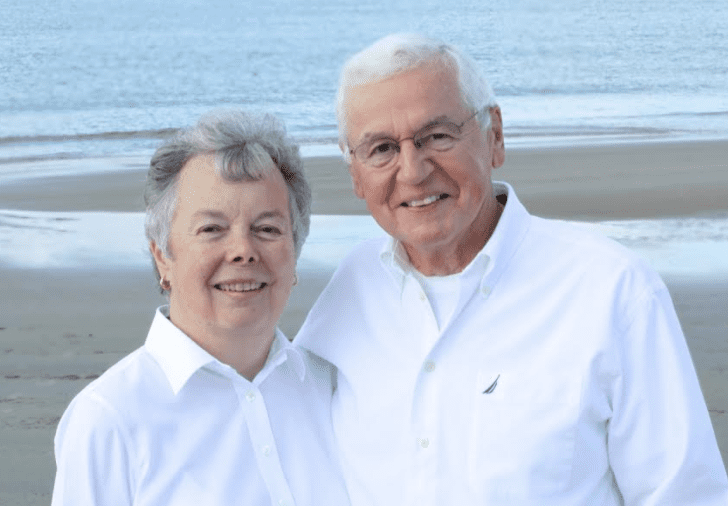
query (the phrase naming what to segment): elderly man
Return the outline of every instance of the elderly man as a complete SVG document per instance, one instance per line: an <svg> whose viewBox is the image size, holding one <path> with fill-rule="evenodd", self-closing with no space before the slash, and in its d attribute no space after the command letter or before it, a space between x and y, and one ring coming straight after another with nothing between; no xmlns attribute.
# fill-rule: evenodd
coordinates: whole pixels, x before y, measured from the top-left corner
<svg viewBox="0 0 728 506"><path fill-rule="evenodd" d="M332 415L352 502L356 505L418 504L511 505L728 504L728 482L696 375L667 290L658 276L637 257L611 241L566 224L530 216L508 184L491 181L491 171L504 163L503 121L491 91L471 60L450 45L421 37L397 35L384 38L352 58L344 68L338 98L340 145L349 163L356 195L365 200L373 217L391 237L364 242L344 260L303 325L296 341L336 365L339 373Z"/></svg>

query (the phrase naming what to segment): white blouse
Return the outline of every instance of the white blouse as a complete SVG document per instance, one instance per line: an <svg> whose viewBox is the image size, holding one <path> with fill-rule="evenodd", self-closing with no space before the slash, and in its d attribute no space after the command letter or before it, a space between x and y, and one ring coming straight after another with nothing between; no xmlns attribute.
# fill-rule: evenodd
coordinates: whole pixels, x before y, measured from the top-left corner
<svg viewBox="0 0 728 506"><path fill-rule="evenodd" d="M332 443L330 412L332 366L293 346L278 329L268 362L251 382L204 351L166 318L162 307L157 312L144 345L107 370L74 398L59 423L55 440L57 470L52 506L132 505L139 506L190 505L336 505L349 504Z"/></svg>

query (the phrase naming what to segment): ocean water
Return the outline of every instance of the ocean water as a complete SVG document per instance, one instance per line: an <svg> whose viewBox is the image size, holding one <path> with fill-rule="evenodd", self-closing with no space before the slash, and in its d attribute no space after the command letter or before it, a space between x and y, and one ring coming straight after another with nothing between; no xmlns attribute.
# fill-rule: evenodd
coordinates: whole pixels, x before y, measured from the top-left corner
<svg viewBox="0 0 728 506"><path fill-rule="evenodd" d="M503 111L507 147L658 140L728 138L728 2L722 0L665 1L661 0L554 0L550 1L422 0L349 2L340 0L281 1L213 0L0 0L0 182L17 177L18 167L31 172L44 164L15 165L11 162L121 155L149 156L162 140L177 128L193 124L201 113L217 107L237 107L274 113L283 120L305 154L336 154L334 100L339 70L346 58L385 34L402 31L431 34L460 46L478 62L493 86ZM0 201L0 263L30 268L109 266L132 269L148 265L141 215L133 213L40 213L3 210ZM710 276L728 274L728 217L715 216L708 220L697 219L614 222L590 224L648 258L663 275ZM317 216L300 266L329 272L355 242L381 232L370 217ZM88 163L63 164L63 170L89 170Z"/></svg>
<svg viewBox="0 0 728 506"><path fill-rule="evenodd" d="M444 3L426 0L348 2L332 0L287 1L203 0L0 0L0 175L7 161L128 154L149 154L173 129L192 124L201 113L215 107L231 106L275 113L285 121L291 134L302 144L304 154L335 153L336 129L333 102L339 69L347 57L386 33L412 31L434 35L458 45L476 59L493 85L503 110L508 145L547 145L686 138L728 138L728 3L724 0L667 1L661 0L589 0L515 1L453 0Z"/></svg>

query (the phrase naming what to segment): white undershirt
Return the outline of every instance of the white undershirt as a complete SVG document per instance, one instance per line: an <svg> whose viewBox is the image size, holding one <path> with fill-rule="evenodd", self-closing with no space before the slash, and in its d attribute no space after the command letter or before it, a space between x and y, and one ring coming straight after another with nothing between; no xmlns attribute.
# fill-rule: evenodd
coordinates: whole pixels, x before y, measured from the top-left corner
<svg viewBox="0 0 728 506"><path fill-rule="evenodd" d="M429 301L438 324L439 329L442 330L447 324L452 316L458 301L462 272L446 276L425 276L414 270L414 275L419 281Z"/></svg>

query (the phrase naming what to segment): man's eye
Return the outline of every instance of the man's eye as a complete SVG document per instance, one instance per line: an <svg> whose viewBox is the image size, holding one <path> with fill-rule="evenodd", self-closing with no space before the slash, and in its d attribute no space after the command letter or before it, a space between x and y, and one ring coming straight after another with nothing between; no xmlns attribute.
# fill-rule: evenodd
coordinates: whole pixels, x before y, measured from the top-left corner
<svg viewBox="0 0 728 506"><path fill-rule="evenodd" d="M449 147L456 141L456 137L450 132L446 130L436 130L429 132L418 139L418 144L421 146L425 146L440 149Z"/></svg>
<svg viewBox="0 0 728 506"><path fill-rule="evenodd" d="M390 140L385 142L380 142L375 144L370 147L369 152L370 157L384 154L388 154L390 152L394 149L394 145Z"/></svg>
<svg viewBox="0 0 728 506"><path fill-rule="evenodd" d="M452 140L454 137L450 132L446 131L433 131L426 135L424 139L432 141Z"/></svg>

